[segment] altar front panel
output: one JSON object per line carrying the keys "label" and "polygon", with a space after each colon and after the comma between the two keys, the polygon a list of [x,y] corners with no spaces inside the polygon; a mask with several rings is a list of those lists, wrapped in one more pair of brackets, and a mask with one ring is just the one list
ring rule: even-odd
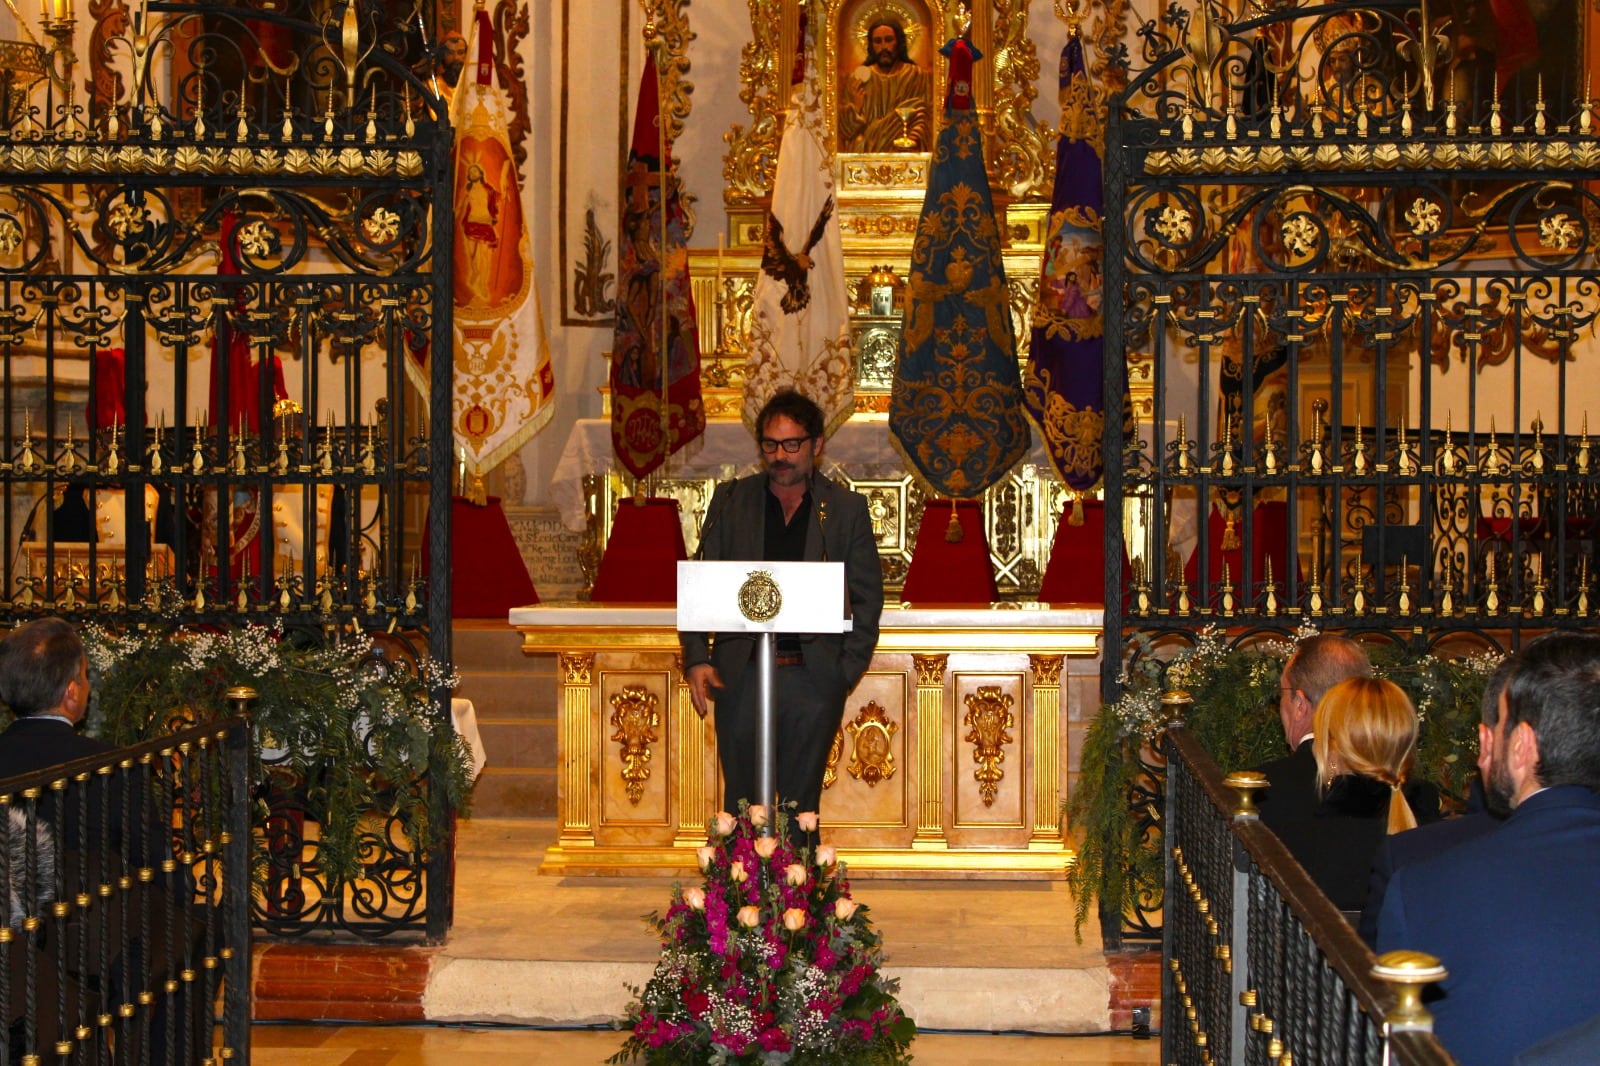
{"label": "altar front panel", "polygon": [[[1064,876],[1074,857],[1060,830],[1060,809],[1066,798],[1068,715],[1061,688],[1062,664],[1070,657],[1095,657],[1100,634],[1099,611],[1000,610],[940,611],[886,611],[877,655],[848,699],[829,762],[821,806],[825,840],[835,845],[856,874],[1051,878]],[[559,835],[541,870],[548,873],[678,873],[693,869],[707,819],[723,802],[713,727],[695,714],[682,676],[672,610],[553,605],[514,610],[510,618],[523,634],[525,654],[558,656],[561,685]]]}

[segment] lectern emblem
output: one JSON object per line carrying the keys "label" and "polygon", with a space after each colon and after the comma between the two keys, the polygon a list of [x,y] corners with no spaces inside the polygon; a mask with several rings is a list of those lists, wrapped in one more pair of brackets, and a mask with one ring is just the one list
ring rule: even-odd
{"label": "lectern emblem", "polygon": [[769,571],[752,571],[739,590],[738,600],[742,615],[753,622],[766,622],[775,618],[781,609],[782,599],[780,589]]}

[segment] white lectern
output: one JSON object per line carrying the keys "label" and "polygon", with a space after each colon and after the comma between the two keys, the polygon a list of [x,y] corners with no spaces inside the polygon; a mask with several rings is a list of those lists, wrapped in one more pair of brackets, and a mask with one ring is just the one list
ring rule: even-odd
{"label": "white lectern", "polygon": [[843,562],[680,561],[677,565],[677,630],[718,634],[741,633],[757,634],[758,708],[758,753],[757,783],[761,801],[772,810],[775,796],[774,684],[776,636],[781,633],[839,633],[851,630]]}

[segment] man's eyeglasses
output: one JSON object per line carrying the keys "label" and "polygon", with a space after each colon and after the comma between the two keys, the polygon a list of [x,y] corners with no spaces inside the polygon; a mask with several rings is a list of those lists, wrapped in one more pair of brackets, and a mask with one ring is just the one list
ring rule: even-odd
{"label": "man's eyeglasses", "polygon": [[782,451],[787,454],[796,454],[802,446],[811,440],[810,436],[799,437],[782,439],[761,438],[759,442],[762,452],[768,455],[776,454],[781,447]]}

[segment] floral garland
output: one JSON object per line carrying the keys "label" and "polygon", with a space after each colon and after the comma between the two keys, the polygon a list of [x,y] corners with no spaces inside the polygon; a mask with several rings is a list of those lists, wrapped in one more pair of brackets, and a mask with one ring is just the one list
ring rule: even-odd
{"label": "floral garland", "polygon": [[[1190,694],[1184,724],[1224,771],[1258,765],[1288,750],[1277,708],[1282,667],[1299,642],[1319,632],[1305,624],[1288,639],[1276,638],[1229,646],[1223,631],[1212,625],[1200,631],[1193,645],[1164,660],[1156,656],[1148,635],[1133,636],[1117,699],[1101,707],[1086,736],[1080,760],[1081,773],[1068,806],[1069,819],[1083,839],[1068,881],[1074,895],[1078,934],[1097,900],[1102,915],[1124,915],[1136,904],[1146,908],[1160,904],[1163,872],[1159,824],[1148,817],[1147,803],[1133,803],[1145,766],[1157,760],[1149,748],[1170,719],[1161,695],[1178,689]],[[1421,721],[1416,766],[1420,776],[1437,784],[1446,796],[1464,797],[1475,769],[1477,721],[1485,680],[1501,659],[1492,653],[1445,660],[1396,644],[1367,646],[1375,675],[1395,682],[1408,693]]]}
{"label": "floral garland", "polygon": [[[911,1061],[907,1050],[917,1030],[895,999],[898,983],[881,975],[881,941],[868,919],[867,907],[854,900],[832,846],[793,851],[787,843],[788,811],[776,810],[772,835],[760,835],[769,820],[766,807],[741,804],[739,816],[720,812],[708,821],[709,844],[699,849],[703,885],[676,886],[666,916],[647,919],[662,938],[661,957],[652,976],[629,1009],[627,1024],[633,1031],[611,1063],[682,1064],[899,1064]],[[816,813],[792,815],[805,832],[815,832]]]}
{"label": "floral garland", "polygon": [[437,712],[433,693],[454,689],[458,680],[450,668],[429,658],[392,656],[365,632],[343,632],[333,644],[307,643],[298,635],[256,625],[221,630],[148,628],[115,632],[90,624],[81,629],[91,674],[91,701],[85,730],[115,745],[132,744],[193,724],[227,717],[226,689],[243,684],[258,691],[251,714],[254,777],[301,791],[308,818],[318,823],[318,863],[335,885],[362,876],[362,837],[374,815],[395,819],[419,854],[426,854],[438,836],[431,822],[429,785],[440,788],[457,810],[467,803],[470,787],[470,754],[447,717]]}

